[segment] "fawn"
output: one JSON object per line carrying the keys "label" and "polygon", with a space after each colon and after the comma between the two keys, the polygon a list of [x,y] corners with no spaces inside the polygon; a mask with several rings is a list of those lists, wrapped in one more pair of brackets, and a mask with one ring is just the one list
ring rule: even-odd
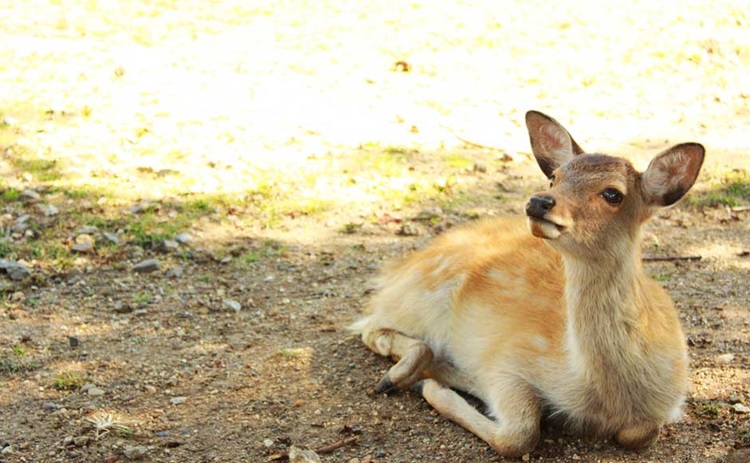
{"label": "fawn", "polygon": [[[484,440],[502,456],[516,457],[533,450],[539,438],[541,414],[561,415],[576,425],[612,435],[624,448],[639,449],[655,443],[662,425],[679,417],[688,387],[688,356],[676,308],[667,293],[644,273],[641,262],[641,227],[658,209],[676,204],[693,185],[703,163],[704,147],[695,143],[678,144],[655,157],[641,174],[625,159],[599,154],[585,154],[562,125],[542,113],[531,111],[525,114],[532,150],[541,170],[550,180],[550,190],[533,195],[526,205],[526,219],[490,219],[459,228],[438,237],[430,246],[385,269],[367,315],[352,325],[372,351],[398,360],[374,389],[378,393],[413,387],[440,413]],[[453,389],[469,392],[487,404],[490,418],[479,412]]]}

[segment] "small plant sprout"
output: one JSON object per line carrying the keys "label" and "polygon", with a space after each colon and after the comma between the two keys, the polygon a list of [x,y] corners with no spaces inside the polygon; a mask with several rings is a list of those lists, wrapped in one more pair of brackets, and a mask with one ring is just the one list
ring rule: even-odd
{"label": "small plant sprout", "polygon": [[95,431],[95,441],[114,430],[122,435],[128,435],[132,434],[132,430],[121,422],[118,417],[111,413],[97,412],[97,413],[85,419]]}

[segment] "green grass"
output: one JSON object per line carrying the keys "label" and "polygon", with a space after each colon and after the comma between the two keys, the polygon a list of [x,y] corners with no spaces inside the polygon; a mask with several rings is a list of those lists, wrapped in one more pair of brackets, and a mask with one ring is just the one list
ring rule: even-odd
{"label": "green grass", "polygon": [[450,153],[444,156],[443,155],[443,160],[449,167],[454,168],[465,169],[473,166],[475,162],[463,155],[455,153]]}
{"label": "green grass", "polygon": [[671,274],[667,273],[660,273],[658,274],[654,274],[653,273],[652,278],[657,281],[662,282],[668,281],[671,277]]}
{"label": "green grass", "polygon": [[43,183],[55,181],[61,179],[62,176],[58,168],[56,160],[51,160],[20,156],[10,158],[11,164],[16,168],[32,175],[35,180]]}
{"label": "green grass", "polygon": [[9,188],[2,192],[2,199],[6,202],[10,202],[19,200],[21,192],[18,190],[14,188]]}
{"label": "green grass", "polygon": [[68,372],[62,372],[55,376],[53,382],[53,386],[56,390],[65,391],[70,391],[77,390],[85,384],[87,380],[85,376],[79,373],[67,371]]}
{"label": "green grass", "polygon": [[0,258],[6,258],[6,259],[15,257],[17,253],[15,247],[8,242],[8,241],[4,239],[0,239]]}
{"label": "green grass", "polygon": [[0,374],[8,374],[21,373],[31,371],[39,367],[39,364],[34,360],[29,357],[26,348],[19,344],[11,345],[10,354],[0,356]]}
{"label": "green grass", "polygon": [[152,298],[152,294],[148,292],[139,292],[133,295],[133,301],[135,304],[142,305],[147,304]]}
{"label": "green grass", "polygon": [[701,207],[716,207],[720,206],[737,207],[750,200],[750,171],[737,169],[733,171],[726,173],[711,181],[711,190],[703,192],[698,192],[689,197],[688,201],[690,205]]}

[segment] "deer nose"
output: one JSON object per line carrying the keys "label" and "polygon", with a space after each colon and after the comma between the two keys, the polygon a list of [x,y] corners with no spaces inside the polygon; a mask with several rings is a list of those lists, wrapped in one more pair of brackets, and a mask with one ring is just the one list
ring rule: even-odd
{"label": "deer nose", "polygon": [[527,216],[541,219],[547,213],[555,206],[555,201],[553,197],[544,195],[546,196],[532,196],[526,206],[526,212]]}

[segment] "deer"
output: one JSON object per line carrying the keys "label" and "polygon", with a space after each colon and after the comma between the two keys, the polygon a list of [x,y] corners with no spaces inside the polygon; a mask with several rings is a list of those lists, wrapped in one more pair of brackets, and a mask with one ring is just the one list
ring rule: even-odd
{"label": "deer", "polygon": [[[689,386],[687,347],[676,307],[667,292],[645,273],[642,264],[641,239],[643,225],[660,210],[674,205],[693,187],[703,163],[705,150],[699,143],[679,143],[654,157],[644,172],[638,172],[626,158],[585,152],[559,122],[541,112],[529,111],[525,117],[533,155],[550,184],[549,189],[532,195],[525,207],[525,217],[502,217],[475,221],[439,235],[426,247],[383,269],[366,313],[351,326],[369,349],[396,362],[373,389],[378,394],[398,389],[417,391],[438,413],[479,437],[503,457],[516,458],[532,451],[539,441],[541,419],[546,416],[561,417],[576,428],[614,439],[622,447],[633,450],[646,448],[656,442],[663,426],[680,418]],[[471,405],[459,392],[476,397],[486,406],[486,414]]]}

